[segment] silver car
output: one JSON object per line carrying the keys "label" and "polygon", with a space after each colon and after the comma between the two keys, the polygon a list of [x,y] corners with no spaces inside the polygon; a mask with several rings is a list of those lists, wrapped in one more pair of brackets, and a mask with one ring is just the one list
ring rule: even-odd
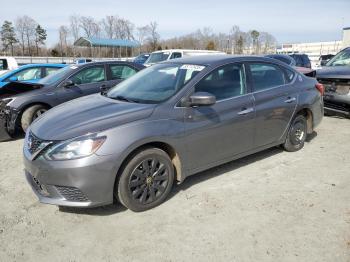
{"label": "silver car", "polygon": [[90,207],[111,204],[115,198],[123,205],[134,211],[142,211],[155,207],[164,201],[170,192],[174,182],[183,182],[186,177],[204,170],[274,146],[282,145],[287,151],[296,151],[302,149],[306,138],[322,120],[323,114],[322,86],[315,79],[306,77],[287,65],[273,59],[258,57],[203,56],[175,60],[155,65],[138,73],[105,93],[91,95],[65,103],[50,110],[34,122],[27,131],[23,151],[26,178],[41,202],[63,206]]}

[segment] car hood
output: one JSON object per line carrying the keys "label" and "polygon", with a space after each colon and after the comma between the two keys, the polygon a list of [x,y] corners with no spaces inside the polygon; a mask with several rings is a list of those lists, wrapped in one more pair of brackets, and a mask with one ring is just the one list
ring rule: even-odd
{"label": "car hood", "polygon": [[3,98],[20,94],[28,92],[35,90],[41,89],[44,85],[36,83],[22,82],[10,82],[4,86],[0,88],[0,98]]}
{"label": "car hood", "polygon": [[316,77],[319,78],[332,78],[345,79],[349,79],[350,77],[350,66],[325,66],[327,67],[322,67],[322,69],[317,70]]}
{"label": "car hood", "polygon": [[41,117],[36,120],[31,126],[31,131],[38,137],[45,140],[65,140],[76,137],[105,130],[135,121],[147,118],[151,115],[156,105],[131,103],[114,100],[110,99],[99,94],[92,95],[73,100],[63,104],[50,110]]}

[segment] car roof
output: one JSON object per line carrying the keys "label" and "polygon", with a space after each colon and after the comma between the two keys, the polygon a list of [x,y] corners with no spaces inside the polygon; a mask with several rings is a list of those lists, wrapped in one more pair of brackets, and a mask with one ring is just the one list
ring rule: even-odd
{"label": "car roof", "polygon": [[267,58],[259,56],[253,56],[249,55],[245,56],[225,55],[205,55],[201,56],[194,56],[176,59],[165,61],[161,63],[175,63],[190,64],[201,65],[205,65],[207,66],[216,64],[233,62],[254,61],[261,61],[279,63],[278,60],[272,59]]}
{"label": "car roof", "polygon": [[37,64],[28,64],[20,66],[18,69],[28,68],[35,67],[64,67],[68,65],[66,64],[58,64],[41,63]]}

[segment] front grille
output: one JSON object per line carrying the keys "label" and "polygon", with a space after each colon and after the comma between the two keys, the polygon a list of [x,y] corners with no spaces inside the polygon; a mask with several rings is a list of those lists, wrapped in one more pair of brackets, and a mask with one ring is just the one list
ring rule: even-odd
{"label": "front grille", "polygon": [[78,202],[84,202],[89,201],[87,197],[77,188],[73,187],[59,186],[55,186],[60,194],[67,200],[69,201]]}

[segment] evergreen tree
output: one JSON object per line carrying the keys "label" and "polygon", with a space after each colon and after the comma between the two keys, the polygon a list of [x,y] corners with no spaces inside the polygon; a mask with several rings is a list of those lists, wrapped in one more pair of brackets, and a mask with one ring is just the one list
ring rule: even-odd
{"label": "evergreen tree", "polygon": [[44,45],[45,43],[46,38],[47,40],[47,35],[46,30],[39,25],[38,24],[35,30],[35,40],[37,55],[39,55],[39,45]]}
{"label": "evergreen tree", "polygon": [[5,21],[1,28],[0,34],[1,36],[1,41],[2,41],[4,46],[4,50],[7,50],[10,46],[11,50],[11,55],[13,56],[14,53],[13,48],[14,44],[18,42],[18,41],[16,38],[16,36],[14,28],[11,21]]}

